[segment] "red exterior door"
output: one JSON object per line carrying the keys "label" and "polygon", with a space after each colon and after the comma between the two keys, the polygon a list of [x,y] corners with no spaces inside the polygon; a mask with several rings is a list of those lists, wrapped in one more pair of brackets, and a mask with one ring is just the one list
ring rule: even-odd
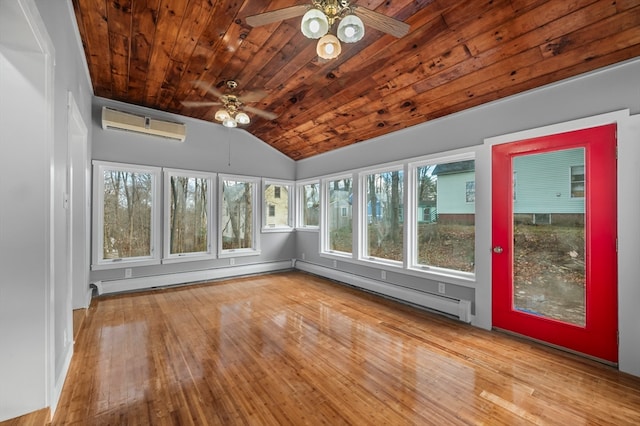
{"label": "red exterior door", "polygon": [[614,363],[618,359],[617,322],[616,125],[598,127],[493,146],[492,154],[492,235],[493,241],[492,270],[493,326]]}

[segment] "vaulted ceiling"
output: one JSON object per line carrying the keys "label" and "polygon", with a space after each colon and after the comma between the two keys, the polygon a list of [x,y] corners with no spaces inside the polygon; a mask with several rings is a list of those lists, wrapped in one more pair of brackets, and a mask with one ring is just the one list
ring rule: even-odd
{"label": "vaulted ceiling", "polygon": [[218,101],[208,87],[225,93],[227,80],[237,81],[239,94],[265,91],[266,97],[248,106],[277,114],[277,119],[269,120],[253,114],[246,130],[296,161],[411,126],[640,55],[640,0],[491,0],[355,0],[351,2],[410,24],[409,34],[399,39],[367,26],[363,40],[344,45],[337,59],[323,60],[316,55],[316,42],[301,35],[300,16],[254,28],[246,23],[246,17],[267,11],[308,3],[312,0],[72,0],[89,68],[95,95],[214,122],[215,106],[185,106],[184,101]]}

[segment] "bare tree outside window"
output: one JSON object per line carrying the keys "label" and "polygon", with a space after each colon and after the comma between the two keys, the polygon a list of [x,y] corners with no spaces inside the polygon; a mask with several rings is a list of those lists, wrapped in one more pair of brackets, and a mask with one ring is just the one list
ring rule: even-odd
{"label": "bare tree outside window", "polygon": [[348,253],[352,253],[352,178],[344,178],[328,182],[328,196],[329,200],[327,212],[327,224],[329,240],[328,249]]}
{"label": "bare tree outside window", "polygon": [[396,261],[403,261],[403,232],[402,222],[403,178],[403,170],[370,174],[366,176],[367,188],[367,202],[366,206],[367,216],[367,256]]}
{"label": "bare tree outside window", "polygon": [[253,248],[253,196],[254,186],[252,182],[236,180],[224,180],[222,192],[222,250]]}
{"label": "bare tree outside window", "polygon": [[103,175],[104,192],[103,217],[103,259],[131,258],[149,256],[151,252],[151,223],[153,199],[153,188],[152,175],[148,173],[138,173],[120,170],[104,170]]}
{"label": "bare tree outside window", "polygon": [[206,252],[208,247],[208,219],[207,214],[208,210],[208,179],[183,176],[171,176],[170,181],[171,198],[170,205],[170,254],[178,254]]}

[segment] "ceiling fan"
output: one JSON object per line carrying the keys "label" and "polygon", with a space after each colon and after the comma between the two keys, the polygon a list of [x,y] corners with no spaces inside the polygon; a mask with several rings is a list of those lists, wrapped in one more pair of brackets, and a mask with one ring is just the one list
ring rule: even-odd
{"label": "ceiling fan", "polygon": [[[364,35],[364,23],[373,28],[399,38],[407,34],[410,28],[408,24],[374,11],[365,7],[352,4],[347,0],[312,0],[312,4],[296,5],[246,17],[246,22],[253,27],[261,26],[299,16],[303,16],[301,23],[301,31],[307,38],[318,39],[317,53],[321,58],[330,59],[337,57],[341,50],[340,41],[351,43],[361,40]],[[336,33],[337,37],[328,32],[336,21],[340,21]]]}
{"label": "ceiling fan", "polygon": [[246,105],[246,103],[258,102],[264,98],[267,94],[262,91],[248,92],[241,96],[235,93],[238,86],[237,82],[233,80],[228,80],[225,84],[231,93],[224,93],[202,81],[196,81],[192,83],[197,87],[203,89],[217,97],[220,101],[182,101],[181,103],[186,107],[222,106],[215,114],[215,119],[223,124],[223,126],[232,128],[241,125],[247,125],[251,122],[248,112],[267,119],[272,120],[278,117],[276,114]]}

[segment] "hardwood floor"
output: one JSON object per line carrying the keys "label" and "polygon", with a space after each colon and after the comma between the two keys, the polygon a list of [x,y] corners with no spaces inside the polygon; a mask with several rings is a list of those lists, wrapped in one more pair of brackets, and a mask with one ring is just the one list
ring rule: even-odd
{"label": "hardwood floor", "polygon": [[369,424],[374,425],[515,424],[640,424],[640,380],[598,363],[500,333],[485,331],[302,273],[292,272],[102,298],[94,301],[76,343],[76,351],[54,420],[53,425],[204,425]]}

